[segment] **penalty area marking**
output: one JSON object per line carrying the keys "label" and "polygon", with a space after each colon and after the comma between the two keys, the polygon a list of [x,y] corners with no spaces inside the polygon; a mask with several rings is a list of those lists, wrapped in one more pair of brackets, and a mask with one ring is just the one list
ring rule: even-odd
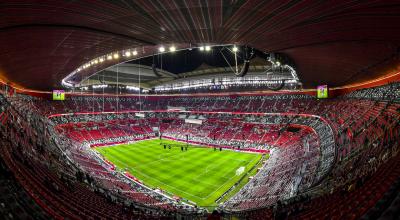
{"label": "penalty area marking", "polygon": [[[210,193],[207,197],[206,197],[202,199],[207,199],[208,198],[217,191],[221,188],[227,183],[231,181],[230,180],[234,178],[235,177],[237,176],[235,175],[233,175],[233,176],[218,188],[214,191]],[[255,158],[248,163],[248,164],[254,161],[257,157],[255,157]]]}

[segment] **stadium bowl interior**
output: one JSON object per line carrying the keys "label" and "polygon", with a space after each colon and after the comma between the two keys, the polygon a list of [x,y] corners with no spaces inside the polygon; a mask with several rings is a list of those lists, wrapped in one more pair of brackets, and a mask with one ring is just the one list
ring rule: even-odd
{"label": "stadium bowl interior", "polygon": [[313,1],[213,0],[61,1],[3,0],[0,4],[0,129],[1,136],[0,159],[0,217],[6,219],[398,219],[400,213],[400,1]]}

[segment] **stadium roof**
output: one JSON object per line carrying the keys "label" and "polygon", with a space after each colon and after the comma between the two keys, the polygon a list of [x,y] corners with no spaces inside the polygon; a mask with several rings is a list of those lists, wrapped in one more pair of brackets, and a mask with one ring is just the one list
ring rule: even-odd
{"label": "stadium roof", "polygon": [[399,68],[400,22],[400,1],[277,1],[208,0],[186,0],[150,1],[146,0],[128,1],[5,1],[0,2],[0,74],[3,79],[22,87],[38,90],[49,90],[62,87],[60,81],[82,64],[92,59],[111,52],[135,47],[140,48],[171,44],[181,45],[226,44],[248,45],[264,52],[278,52],[288,55],[295,63],[298,74],[305,87],[312,87],[318,84],[328,84],[332,86],[341,86],[351,83],[370,80]]}
{"label": "stadium roof", "polygon": [[[228,46],[215,46],[208,52],[201,51],[198,49],[188,49],[177,51],[173,53],[166,53],[140,58],[110,67],[92,75],[80,83],[80,85],[101,84],[115,84],[134,85],[138,86],[139,81],[141,87],[148,88],[158,85],[164,82],[174,81],[178,78],[184,78],[190,81],[195,76],[209,79],[219,75],[225,75],[234,77],[235,64],[237,63],[239,70],[243,64],[243,54],[244,48],[237,46],[238,50],[236,53],[237,56],[235,60],[235,54],[231,51],[232,45]],[[272,64],[268,59],[267,55],[257,50],[257,55],[253,56],[250,63],[249,72],[264,72],[270,68]],[[153,70],[153,66],[159,74],[155,74]]]}

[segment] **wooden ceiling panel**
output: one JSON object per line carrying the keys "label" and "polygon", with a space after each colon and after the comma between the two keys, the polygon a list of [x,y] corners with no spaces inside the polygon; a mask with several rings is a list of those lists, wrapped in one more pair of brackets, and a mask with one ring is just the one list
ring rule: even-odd
{"label": "wooden ceiling panel", "polygon": [[46,90],[60,87],[61,79],[88,60],[110,52],[130,47],[145,46],[172,43],[178,44],[183,43],[237,43],[250,45],[266,52],[279,52],[288,54],[295,61],[297,69],[306,88],[324,83],[335,86],[372,79],[381,75],[370,68],[386,64],[385,60],[398,57],[400,41],[400,1],[355,1],[275,0],[271,1],[255,0],[246,1],[210,0],[179,0],[95,1],[5,0],[0,2],[0,69],[3,77],[12,82],[31,89]]}

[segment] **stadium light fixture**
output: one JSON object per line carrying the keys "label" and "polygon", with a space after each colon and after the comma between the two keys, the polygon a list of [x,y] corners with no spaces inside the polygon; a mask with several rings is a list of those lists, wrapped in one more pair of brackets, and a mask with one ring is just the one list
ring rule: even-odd
{"label": "stadium light fixture", "polygon": [[204,51],[204,46],[200,46],[202,47],[199,47],[200,51]]}
{"label": "stadium light fixture", "polygon": [[130,51],[126,51],[125,54],[126,57],[130,57],[131,56],[131,52]]}
{"label": "stadium light fixture", "polygon": [[105,59],[101,58],[99,60],[100,63],[104,62],[104,60]]}
{"label": "stadium light fixture", "polygon": [[237,51],[238,53],[238,49],[235,45],[232,49],[232,51],[236,53]]}
{"label": "stadium light fixture", "polygon": [[160,47],[159,48],[159,52],[165,52],[165,48],[162,46]]}
{"label": "stadium light fixture", "polygon": [[212,50],[211,49],[211,46],[205,46],[205,50],[208,51]]}
{"label": "stadium light fixture", "polygon": [[169,49],[170,52],[175,52],[176,51],[176,47],[175,46],[171,46]]}
{"label": "stadium light fixture", "polygon": [[132,52],[132,53],[135,57],[138,53],[136,50]]}
{"label": "stadium light fixture", "polygon": [[110,55],[108,55],[107,58],[107,60],[112,60],[112,56]]}
{"label": "stadium light fixture", "polygon": [[117,53],[116,52],[113,56],[114,59],[118,59],[119,58],[119,54]]}
{"label": "stadium light fixture", "polygon": [[133,86],[126,86],[126,89],[131,90],[139,91],[140,89],[140,88]]}
{"label": "stadium light fixture", "polygon": [[97,59],[93,62],[96,64],[98,64],[98,60]]}
{"label": "stadium light fixture", "polygon": [[102,88],[106,88],[109,86],[105,84],[100,84],[99,85],[95,85],[91,86],[95,89]]}

